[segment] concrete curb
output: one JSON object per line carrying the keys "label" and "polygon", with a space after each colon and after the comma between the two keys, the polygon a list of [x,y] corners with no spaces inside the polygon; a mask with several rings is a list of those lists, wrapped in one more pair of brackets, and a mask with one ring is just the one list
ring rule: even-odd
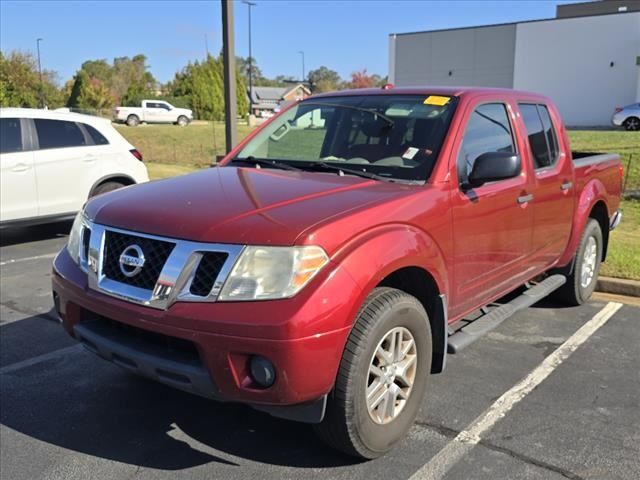
{"label": "concrete curb", "polygon": [[596,291],[627,296],[640,297],[640,281],[636,280],[631,280],[600,276],[596,286]]}

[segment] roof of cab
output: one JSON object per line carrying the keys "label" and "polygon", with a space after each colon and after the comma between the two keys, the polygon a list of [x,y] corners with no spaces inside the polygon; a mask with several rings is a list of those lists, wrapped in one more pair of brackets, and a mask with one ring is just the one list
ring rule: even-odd
{"label": "roof of cab", "polygon": [[547,99],[544,96],[530,92],[516,90],[504,88],[474,87],[454,86],[418,86],[398,87],[393,86],[386,88],[380,87],[376,88],[358,89],[343,90],[313,95],[312,98],[344,96],[367,95],[439,95],[460,97],[487,94],[503,94],[507,96],[515,95],[530,98],[534,98]]}
{"label": "roof of cab", "polygon": [[7,118],[11,117],[28,118],[36,118],[60,120],[81,121],[79,122],[89,123],[106,122],[110,123],[109,119],[96,116],[88,115],[61,110],[31,109],[33,108],[0,108],[0,117]]}

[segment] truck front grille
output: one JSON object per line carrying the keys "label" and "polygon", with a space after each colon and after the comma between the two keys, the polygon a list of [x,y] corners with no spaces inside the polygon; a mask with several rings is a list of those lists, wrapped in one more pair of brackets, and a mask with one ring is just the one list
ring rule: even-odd
{"label": "truck front grille", "polygon": [[204,297],[209,295],[220,272],[229,254],[222,252],[205,252],[200,261],[190,288],[190,294]]}
{"label": "truck front grille", "polygon": [[[149,290],[153,290],[161,272],[169,256],[175,247],[175,243],[144,237],[126,234],[119,232],[106,230],[103,266],[103,274],[108,278],[132,286]],[[132,245],[138,245],[143,252],[145,261],[138,274],[130,277],[125,275],[121,270],[120,257],[125,250]]]}

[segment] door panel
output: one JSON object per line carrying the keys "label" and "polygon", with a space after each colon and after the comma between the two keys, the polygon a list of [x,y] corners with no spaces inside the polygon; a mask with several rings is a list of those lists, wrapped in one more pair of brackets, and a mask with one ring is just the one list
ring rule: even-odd
{"label": "door panel", "polygon": [[559,148],[559,138],[557,134],[557,122],[552,122],[547,107],[541,104],[519,103],[519,107],[529,142],[525,153],[529,158],[529,162],[535,166],[535,180],[536,200],[533,206],[533,228],[532,247],[534,259],[537,268],[543,268],[550,265],[564,252],[570,234],[574,209],[574,197],[573,170],[570,157],[565,154],[565,150]]}
{"label": "door panel", "polygon": [[27,151],[31,145],[27,140],[28,135],[25,121],[18,118],[1,118],[0,123],[0,221],[5,221],[29,218],[38,216],[37,199],[37,192],[34,168],[34,156],[32,151]]}
{"label": "door panel", "polygon": [[35,163],[36,179],[39,196],[39,215],[49,215],[67,213],[79,210],[87,199],[86,193],[90,187],[89,182],[91,178],[90,172],[99,163],[99,155],[95,146],[90,145],[85,135],[75,122],[52,120],[34,119],[40,149],[35,154]]}
{"label": "door panel", "polygon": [[[530,250],[533,220],[531,178],[524,162],[520,176],[513,178],[489,183],[473,189],[460,187],[452,196],[452,214],[454,241],[454,280],[450,313],[453,318],[467,312],[511,287],[515,288],[526,278],[531,269],[527,259]],[[488,100],[482,104],[469,107],[464,121],[466,125],[457,159],[458,182],[463,184],[476,159],[480,154],[492,151],[518,151],[509,117],[514,118],[505,104]]]}

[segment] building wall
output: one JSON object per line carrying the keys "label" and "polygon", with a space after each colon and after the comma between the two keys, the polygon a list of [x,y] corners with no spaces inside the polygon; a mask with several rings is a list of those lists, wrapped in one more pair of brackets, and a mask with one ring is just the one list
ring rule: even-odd
{"label": "building wall", "polygon": [[608,125],[615,107],[636,102],[640,91],[640,66],[635,65],[640,54],[640,12],[523,23],[517,25],[513,87],[517,89],[534,91],[551,97],[557,105],[567,125],[576,126],[589,126]]}
{"label": "building wall", "polygon": [[445,86],[456,85],[506,87],[512,87],[513,77],[516,24],[394,35],[390,36],[389,71],[390,82],[400,86],[425,84]]}
{"label": "building wall", "polygon": [[578,3],[557,5],[556,10],[556,18],[568,18],[592,15],[598,15],[623,12],[640,11],[640,2],[637,0],[604,0],[602,1],[591,1]]}

